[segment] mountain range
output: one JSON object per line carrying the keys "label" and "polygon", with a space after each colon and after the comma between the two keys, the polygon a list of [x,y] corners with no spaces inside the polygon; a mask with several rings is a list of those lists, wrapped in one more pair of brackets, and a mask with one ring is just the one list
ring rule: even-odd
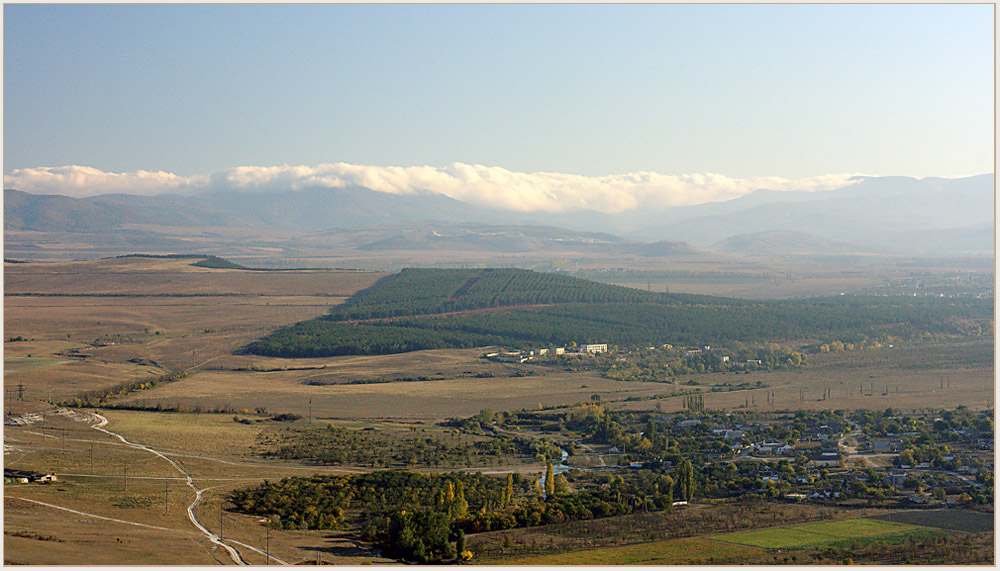
{"label": "mountain range", "polygon": [[[809,192],[760,190],[729,201],[660,209],[643,208],[612,214],[590,211],[549,213],[480,208],[436,193],[390,194],[361,187],[319,188],[255,194],[223,192],[192,196],[111,194],[78,199],[63,196],[30,194],[7,188],[4,193],[4,229],[8,244],[33,239],[44,233],[74,234],[91,243],[118,244],[127,249],[138,245],[169,250],[185,243],[179,236],[189,232],[216,233],[226,241],[259,240],[262,233],[292,241],[321,242],[327,239],[363,252],[447,249],[495,252],[558,251],[622,253],[653,257],[697,256],[705,251],[743,255],[880,254],[936,256],[990,254],[994,251],[994,176],[990,174],[958,179],[890,177],[865,177],[839,189]],[[280,239],[268,247],[282,247]]]}

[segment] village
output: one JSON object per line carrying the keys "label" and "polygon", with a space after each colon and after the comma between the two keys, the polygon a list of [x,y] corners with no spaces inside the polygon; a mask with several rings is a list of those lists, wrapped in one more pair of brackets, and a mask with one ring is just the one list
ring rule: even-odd
{"label": "village", "polygon": [[993,423],[989,412],[974,413],[963,408],[905,415],[887,411],[777,411],[773,412],[701,410],[696,396],[689,399],[690,409],[675,413],[610,411],[597,400],[570,409],[489,413],[492,423],[482,424],[472,418],[458,423],[466,433],[494,435],[509,431],[531,431],[550,439],[566,453],[557,469],[572,484],[588,486],[598,474],[644,471],[672,474],[680,462],[691,461],[700,481],[697,495],[706,498],[753,496],[851,506],[935,507],[986,504],[992,501],[993,471]]}
{"label": "village", "polygon": [[[680,348],[676,349],[671,343],[634,349],[609,347],[608,343],[588,343],[578,344],[574,343],[568,346],[552,346],[527,349],[518,349],[502,347],[490,347],[482,357],[493,362],[523,364],[529,362],[549,362],[561,356],[576,357],[596,356],[613,353],[615,362],[624,363],[638,360],[629,356],[635,353],[662,353],[685,358],[696,358],[707,356],[723,364],[731,364],[731,358],[727,350],[709,346]],[[742,359],[738,364],[744,367],[761,367],[765,363],[760,359]]]}

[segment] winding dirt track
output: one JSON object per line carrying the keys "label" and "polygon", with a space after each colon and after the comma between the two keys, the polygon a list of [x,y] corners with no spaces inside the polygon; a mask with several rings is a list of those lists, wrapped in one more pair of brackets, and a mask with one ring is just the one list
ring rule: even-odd
{"label": "winding dirt track", "polygon": [[[185,477],[188,486],[195,492],[195,499],[187,508],[188,517],[194,526],[213,543],[225,549],[236,564],[244,565],[248,564],[237,549],[228,544],[218,535],[211,532],[199,522],[194,512],[194,508],[200,503],[204,490],[197,487],[191,474],[168,456],[147,446],[131,442],[120,435],[104,428],[108,422],[107,418],[95,413],[91,413],[99,421],[90,427],[118,439],[127,446],[148,452],[163,459],[169,463]],[[287,565],[289,564],[254,547],[236,541],[228,540],[258,553],[265,555],[279,564]]]}

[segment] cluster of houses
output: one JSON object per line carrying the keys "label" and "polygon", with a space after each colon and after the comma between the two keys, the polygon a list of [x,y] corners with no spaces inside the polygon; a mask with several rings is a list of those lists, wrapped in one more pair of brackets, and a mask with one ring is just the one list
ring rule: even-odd
{"label": "cluster of houses", "polygon": [[54,482],[58,479],[55,474],[44,474],[35,472],[10,469],[4,468],[4,479],[6,484],[39,482],[42,483]]}
{"label": "cluster of houses", "polygon": [[592,355],[608,352],[608,344],[587,344],[565,347],[552,346],[525,350],[517,350],[500,348],[495,351],[488,352],[484,355],[487,359],[498,362],[511,363],[523,363],[533,360],[538,357],[552,357],[564,355]]}
{"label": "cluster of houses", "polygon": [[808,459],[808,465],[815,467],[839,467],[842,463],[842,456],[836,441],[830,440],[825,440],[820,447],[801,448],[786,443],[763,441],[749,444],[741,448],[741,454],[762,457],[772,456],[777,457],[792,457],[803,455]]}
{"label": "cluster of houses", "polygon": [[[539,357],[552,357],[564,355],[591,355],[609,352],[608,344],[604,343],[573,345],[564,347],[552,346],[524,350],[501,348],[488,352],[484,355],[487,359],[498,362],[513,363],[524,363]],[[698,348],[677,349],[687,356],[692,356],[707,353],[719,355],[723,363],[730,363],[730,357],[724,349],[713,348],[709,345]],[[758,359],[749,359],[742,363],[749,367],[761,367],[764,362]],[[662,344],[659,349],[674,349],[672,344]],[[629,360],[624,354],[617,359],[622,362]],[[648,350],[655,350],[657,347],[647,347]]]}
{"label": "cluster of houses", "polygon": [[[740,424],[734,424],[730,426],[710,429],[713,436],[729,441],[733,456],[775,457],[795,457],[801,455],[807,456],[809,465],[815,467],[837,467],[842,465],[842,457],[837,441],[830,438],[843,430],[843,425],[817,424],[810,426],[809,433],[798,440],[801,446],[779,441],[765,440],[746,442],[749,435],[758,427]],[[676,422],[677,428],[694,428],[703,422],[698,419],[686,419]],[[819,446],[809,443],[820,442]]]}
{"label": "cluster of houses", "polygon": [[[705,353],[717,355],[724,363],[730,363],[730,357],[725,349],[713,348],[710,346],[704,346],[700,348],[689,348],[684,350],[684,354],[687,356],[693,356]],[[741,363],[749,367],[760,367],[763,365],[763,361],[758,359],[749,359]],[[672,348],[672,345],[664,345],[663,348]]]}

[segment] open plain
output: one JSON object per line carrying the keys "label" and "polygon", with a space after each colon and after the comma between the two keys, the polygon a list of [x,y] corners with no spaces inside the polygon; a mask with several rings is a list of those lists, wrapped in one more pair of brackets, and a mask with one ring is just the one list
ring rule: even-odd
{"label": "open plain", "polygon": [[[390,355],[291,359],[242,354],[240,348],[277,328],[320,316],[386,274],[334,270],[260,271],[192,267],[192,259],[132,257],[60,264],[5,264],[5,412],[10,420],[4,428],[5,466],[57,475],[57,482],[5,486],[5,562],[19,564],[168,564],[265,563],[265,553],[276,563],[345,563],[388,562],[350,531],[337,530],[266,529],[259,517],[235,512],[226,499],[235,490],[288,477],[367,472],[373,467],[350,461],[333,465],[267,455],[286,432],[332,426],[383,435],[382,446],[414,437],[471,447],[477,440],[436,424],[447,419],[473,416],[482,410],[571,411],[573,405],[597,400],[610,411],[685,411],[687,395],[702,394],[706,408],[767,412],[775,410],[930,409],[963,405],[979,410],[992,408],[993,380],[992,339],[933,339],[872,351],[849,351],[812,355],[807,367],[785,370],[687,375],[680,383],[617,381],[592,370],[485,361],[481,349],[430,350]],[[599,556],[620,563],[706,563],[741,559],[775,563],[773,555],[740,546],[727,546],[711,557],[700,553],[707,540],[694,538],[638,545]],[[461,467],[487,473],[542,474],[546,464],[530,457],[512,455]],[[110,391],[107,408],[79,410],[62,406],[83,395]],[[574,466],[603,466],[605,458],[592,449],[574,448]],[[571,559],[523,559],[534,564],[569,563]],[[492,545],[486,533],[479,544]]]}

